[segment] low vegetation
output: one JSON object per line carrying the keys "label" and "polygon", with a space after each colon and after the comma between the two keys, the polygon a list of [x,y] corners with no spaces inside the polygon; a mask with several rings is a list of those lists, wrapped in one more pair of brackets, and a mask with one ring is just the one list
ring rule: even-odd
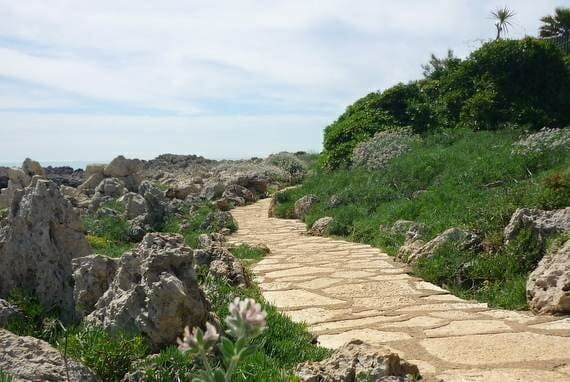
{"label": "low vegetation", "polygon": [[[461,296],[487,301],[496,306],[512,308],[524,308],[526,304],[524,289],[526,277],[544,254],[545,246],[532,247],[533,240],[523,235],[508,245],[504,243],[503,230],[515,210],[520,207],[554,209],[570,205],[570,157],[567,145],[542,145],[536,142],[530,145],[534,150],[519,150],[533,140],[541,140],[542,133],[530,138],[518,128],[476,132],[465,128],[427,133],[407,151],[392,159],[378,171],[364,168],[339,169],[335,171],[319,168],[298,188],[277,194],[277,215],[290,219],[294,214],[294,202],[304,195],[315,194],[320,200],[304,219],[309,227],[319,218],[325,216],[335,217],[330,230],[331,234],[383,248],[394,255],[405,240],[403,235],[394,233],[389,229],[398,218],[424,223],[428,240],[450,227],[458,227],[473,231],[482,237],[486,251],[484,256],[450,247],[442,249],[433,258],[418,263],[414,270],[418,275],[449,288]],[[552,134],[562,138],[567,130],[555,130]]]}

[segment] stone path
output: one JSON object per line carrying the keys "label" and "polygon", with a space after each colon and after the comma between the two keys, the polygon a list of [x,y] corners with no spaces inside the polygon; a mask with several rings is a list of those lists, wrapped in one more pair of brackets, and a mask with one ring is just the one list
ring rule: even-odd
{"label": "stone path", "polygon": [[327,238],[307,236],[304,224],[298,221],[267,218],[270,200],[266,199],[250,206],[234,209],[232,213],[239,224],[239,231],[229,238],[232,243],[266,244],[272,252],[253,268],[265,298],[294,320],[307,323],[323,347],[337,348],[355,337],[372,344],[384,344],[405,359],[417,364],[426,381],[473,382],[519,382],[570,381],[570,318],[540,317],[525,313],[487,308],[486,304],[463,300],[432,284],[408,275],[404,266],[376,248],[365,245]]}

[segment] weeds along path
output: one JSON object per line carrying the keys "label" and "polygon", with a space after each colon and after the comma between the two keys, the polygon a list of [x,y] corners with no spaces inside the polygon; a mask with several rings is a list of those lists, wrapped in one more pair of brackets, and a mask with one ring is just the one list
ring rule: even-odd
{"label": "weeds along path", "polygon": [[328,238],[307,236],[304,223],[298,221],[268,218],[269,198],[252,205],[232,210],[240,230],[228,239],[233,243],[266,244],[272,252],[252,269],[266,299],[295,321],[306,322],[322,346],[336,348],[352,339],[360,339],[368,343],[387,346],[403,358],[418,365],[425,380],[464,381],[475,382],[570,381],[570,318],[542,317],[520,312],[491,309],[484,304],[460,299],[432,284],[406,274],[404,267],[378,249],[365,245]]}

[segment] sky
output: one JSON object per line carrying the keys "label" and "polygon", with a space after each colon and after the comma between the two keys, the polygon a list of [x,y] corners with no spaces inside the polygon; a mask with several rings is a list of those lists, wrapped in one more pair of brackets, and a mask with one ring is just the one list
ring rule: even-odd
{"label": "sky", "polygon": [[216,159],[250,158],[280,151],[321,151],[323,129],[340,115],[349,104],[368,93],[421,77],[421,66],[432,53],[443,56],[449,48],[462,58],[495,35],[491,10],[505,5],[517,12],[509,36],[536,35],[540,17],[551,13],[556,6],[570,6],[570,0],[520,0],[508,1],[476,0],[332,0],[322,1],[300,0],[224,0],[210,1],[176,0],[147,1],[133,0],[0,0],[0,162],[17,162],[29,157],[42,161],[78,161],[105,162],[117,155],[150,159],[162,153],[197,154]]}

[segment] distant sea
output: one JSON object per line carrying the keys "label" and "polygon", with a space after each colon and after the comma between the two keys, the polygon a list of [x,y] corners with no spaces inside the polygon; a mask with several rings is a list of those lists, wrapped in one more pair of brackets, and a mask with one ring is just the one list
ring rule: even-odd
{"label": "distant sea", "polygon": [[[86,165],[94,163],[104,163],[106,162],[88,161],[41,161],[40,159],[39,163],[44,167],[50,166],[57,167],[67,166],[71,167],[75,169],[85,169]],[[22,161],[17,162],[7,161],[0,161],[0,166],[11,167],[21,167]]]}

